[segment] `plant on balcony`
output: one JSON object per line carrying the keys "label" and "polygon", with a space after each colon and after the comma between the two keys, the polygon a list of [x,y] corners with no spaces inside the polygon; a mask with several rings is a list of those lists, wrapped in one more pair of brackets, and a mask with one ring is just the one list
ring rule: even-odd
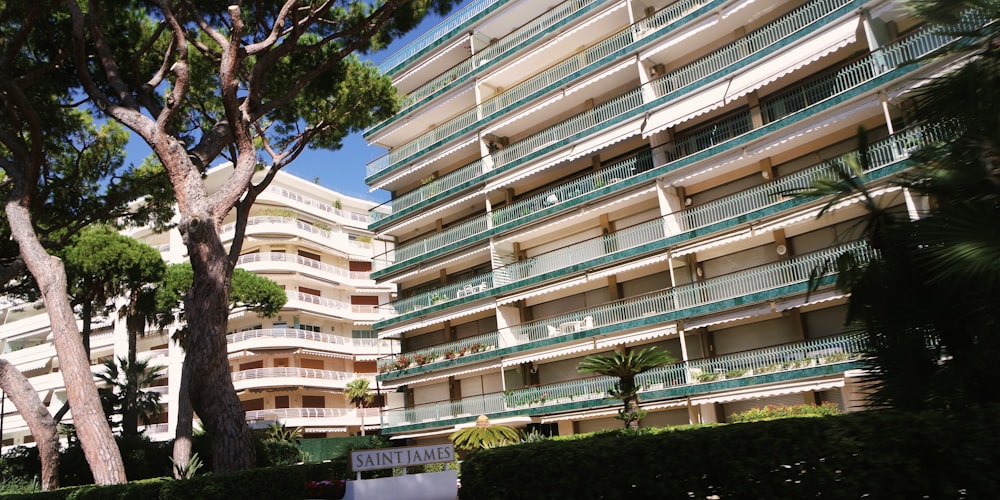
{"label": "plant on balcony", "polygon": [[444,358],[450,360],[455,358],[456,356],[456,350],[452,348],[451,348],[444,350]]}
{"label": "plant on balcony", "polygon": [[721,374],[716,372],[701,372],[696,375],[696,380],[702,383],[707,382],[711,382],[716,381],[720,379]]}
{"label": "plant on balcony", "polygon": [[410,366],[411,361],[409,357],[403,354],[398,355],[396,358],[393,366],[395,370],[401,370],[406,368]]}
{"label": "plant on balcony", "polygon": [[638,393],[638,387],[635,382],[636,376],[651,369],[671,363],[676,360],[669,352],[660,350],[655,347],[650,347],[638,351],[627,349],[615,351],[610,357],[606,357],[595,355],[587,356],[578,366],[579,372],[594,373],[620,378],[613,388],[609,391],[609,395],[622,401],[622,408],[616,418],[623,421],[625,428],[639,430],[639,421],[645,413],[639,408]]}
{"label": "plant on balcony", "polygon": [[416,363],[418,366],[422,366],[430,361],[430,356],[425,354],[419,353],[421,354],[416,354],[413,359]]}
{"label": "plant on balcony", "polygon": [[431,304],[437,304],[446,300],[446,296],[442,294],[436,292],[431,295],[430,300]]}
{"label": "plant on balcony", "polygon": [[749,370],[745,368],[737,368],[729,370],[725,373],[725,378],[728,379],[738,378],[748,374]]}
{"label": "plant on balcony", "polygon": [[462,347],[458,349],[456,353],[458,357],[459,356],[464,356],[468,351],[468,347],[466,346],[467,347]]}
{"label": "plant on balcony", "polygon": [[339,198],[333,201],[333,207],[338,210],[342,209],[342,202]]}
{"label": "plant on balcony", "polygon": [[785,418],[808,417],[820,417],[825,416],[838,415],[842,413],[841,409],[835,404],[827,401],[819,405],[808,404],[792,405],[768,405],[764,407],[753,408],[742,412],[732,414],[728,420],[732,423],[757,422]]}

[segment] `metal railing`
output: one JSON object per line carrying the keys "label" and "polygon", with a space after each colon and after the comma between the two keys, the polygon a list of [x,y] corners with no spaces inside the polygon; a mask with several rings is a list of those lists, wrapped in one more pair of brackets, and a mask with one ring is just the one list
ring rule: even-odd
{"label": "metal railing", "polygon": [[281,252],[261,252],[241,255],[237,261],[237,265],[241,265],[259,262],[287,262],[311,268],[343,278],[347,278],[357,280],[370,280],[370,272],[352,271],[298,255]]}
{"label": "metal railing", "polygon": [[[831,365],[859,360],[867,348],[866,334],[844,334],[695,360],[681,361],[645,372],[635,378],[641,394],[672,388],[691,387],[690,394],[699,394],[698,384],[779,372],[790,372],[822,365]],[[406,408],[386,410],[383,414],[383,427],[392,427],[466,416],[487,415],[537,408],[542,412],[547,407],[582,401],[609,398],[609,391],[616,386],[618,379],[614,377],[599,376],[474,396],[455,401],[428,403]]]}
{"label": "metal railing", "polygon": [[272,192],[284,197],[334,215],[338,217],[361,223],[367,225],[370,220],[368,214],[344,210],[330,204],[281,187],[272,186],[266,189],[268,192]]}
{"label": "metal railing", "polygon": [[[838,7],[848,4],[854,0],[814,0],[809,3],[730,44],[741,47],[740,51],[721,49],[684,66],[648,84],[658,98],[698,80],[704,80],[753,55],[777,44],[779,40],[828,15]],[[484,161],[488,169],[496,169],[509,165],[544,146],[604,123],[644,105],[643,91],[646,86],[640,86],[592,109],[535,133],[467,167]],[[633,43],[632,30],[624,30],[617,35],[620,39],[613,37],[593,48],[595,53],[584,52],[583,56],[588,64],[601,58],[602,52],[613,53]],[[453,174],[465,177],[470,173],[456,174],[467,169],[463,167],[438,179],[440,193],[460,183],[442,181]],[[368,176],[373,176],[391,167],[388,160],[369,163]]]}
{"label": "metal railing", "polygon": [[[792,285],[808,283],[814,270],[849,251],[860,261],[868,261],[874,257],[874,252],[861,240],[729,274],[617,301],[556,316],[528,322],[485,334],[467,341],[482,344],[485,351],[495,347],[502,348],[566,336],[580,331],[601,328],[605,334],[616,326],[640,318],[680,312],[684,310],[735,299],[742,300],[749,296]],[[397,363],[398,359],[382,361],[379,370],[384,372],[400,370],[410,367],[418,354],[424,356],[425,362],[441,361],[447,350],[458,348],[460,344],[454,342],[402,354],[407,363]],[[827,276],[834,274],[832,270],[827,270]]]}
{"label": "metal railing", "polygon": [[440,43],[442,38],[447,37],[453,32],[464,27],[469,21],[474,19],[480,14],[497,4],[501,5],[508,0],[473,0],[466,6],[452,14],[441,22],[389,56],[377,65],[378,69],[383,73],[392,74],[411,58]]}
{"label": "metal railing", "polygon": [[[822,78],[763,100],[761,106],[766,123],[773,122],[847,91],[892,69],[869,71],[873,68],[885,68],[887,60],[899,59],[897,55],[890,58],[883,57],[882,52],[920,57],[930,53],[954,39],[937,28],[923,28]],[[556,188],[537,195],[540,199],[524,200],[500,209],[494,212],[494,226],[508,223],[520,216],[526,216],[547,205],[546,200],[563,203],[602,187],[606,181],[623,180],[648,170],[645,165],[640,166],[626,164],[648,161],[643,156],[612,167],[618,170],[598,172],[575,181],[576,185]],[[751,129],[750,111],[746,110],[729,116],[686,136],[680,136],[677,141],[658,148],[669,160],[657,169],[711,147],[743,135]],[[481,175],[481,160],[475,163],[475,168],[463,168],[434,181],[443,192]],[[973,26],[986,21],[967,15],[960,26]],[[456,179],[450,178],[455,173]]]}
{"label": "metal railing", "polygon": [[405,369],[409,367],[418,366],[462,358],[467,355],[486,351],[500,347],[499,332],[492,332],[438,345],[433,347],[415,350],[387,359],[379,360],[378,369],[380,373]]}
{"label": "metal railing", "polygon": [[274,328],[270,329],[259,329],[243,331],[226,335],[228,344],[263,338],[270,339],[294,339],[315,341],[342,346],[365,347],[382,347],[388,350],[393,346],[388,340],[354,338],[328,334],[294,328]]}
{"label": "metal railing", "polygon": [[237,371],[231,374],[233,381],[251,380],[268,378],[291,377],[340,381],[352,380],[361,376],[355,373],[326,370],[292,367],[275,367],[273,368],[261,368]]}

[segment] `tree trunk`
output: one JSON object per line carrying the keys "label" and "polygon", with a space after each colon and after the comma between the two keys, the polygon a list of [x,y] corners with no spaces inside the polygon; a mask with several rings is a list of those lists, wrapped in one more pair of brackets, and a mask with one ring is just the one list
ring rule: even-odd
{"label": "tree trunk", "polygon": [[194,273],[193,286],[185,300],[185,309],[188,321],[186,355],[182,377],[187,379],[191,406],[200,417],[212,443],[212,467],[214,472],[231,472],[255,467],[256,459],[251,433],[245,419],[245,412],[234,388],[227,355],[226,330],[232,269],[218,233],[217,224],[207,217],[182,220],[181,229],[184,235]]}
{"label": "tree trunk", "polygon": [[127,482],[123,461],[101,405],[99,395],[72,308],[68,300],[66,274],[61,260],[48,254],[39,242],[32,225],[27,203],[17,197],[14,192],[6,204],[6,212],[12,235],[19,245],[20,254],[39,286],[50,320],[53,340],[78,436],[97,485],[120,484]]}
{"label": "tree trunk", "polygon": [[27,424],[31,433],[35,440],[41,460],[41,489],[45,491],[58,488],[58,477],[59,451],[60,443],[55,422],[39,398],[36,391],[25,376],[6,360],[0,358],[0,387],[11,400],[18,412]]}
{"label": "tree trunk", "polygon": [[361,435],[364,436],[366,435],[365,430],[365,410],[362,404],[358,403],[358,408],[361,414]]}

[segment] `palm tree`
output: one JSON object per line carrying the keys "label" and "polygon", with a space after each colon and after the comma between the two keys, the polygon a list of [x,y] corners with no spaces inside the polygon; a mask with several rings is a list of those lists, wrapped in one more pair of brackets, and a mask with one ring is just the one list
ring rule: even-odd
{"label": "palm tree", "polygon": [[[918,118],[927,123],[948,126],[953,132],[951,137],[915,151],[912,157],[914,167],[893,183],[927,199],[926,208],[916,214],[872,204],[862,178],[855,173],[838,172],[838,179],[816,185],[804,195],[830,197],[827,208],[848,195],[862,195],[868,210],[865,236],[880,256],[866,263],[842,255],[838,262],[838,287],[851,294],[847,319],[867,331],[871,347],[867,357],[875,388],[873,403],[909,409],[970,405],[1000,401],[1000,389],[991,384],[996,359],[1000,356],[1000,90],[1000,49],[995,44],[974,42],[955,47],[976,51],[976,57],[949,74],[930,80],[914,98]],[[940,16],[953,2],[923,2]],[[866,157],[863,148],[858,160],[862,165]],[[1000,17],[1000,11],[988,14],[994,19]]]}
{"label": "palm tree", "polygon": [[595,373],[620,378],[614,388],[609,392],[612,397],[622,400],[623,407],[619,412],[618,418],[624,422],[625,428],[638,429],[640,420],[643,414],[638,405],[638,388],[635,383],[635,377],[639,374],[652,369],[675,361],[674,357],[667,351],[659,350],[654,346],[637,351],[627,349],[616,351],[609,357],[594,355],[588,356],[578,364],[578,371],[588,373]]}
{"label": "palm tree", "polygon": [[364,412],[363,407],[372,403],[375,398],[370,388],[368,379],[358,378],[348,383],[345,388],[344,395],[347,400],[358,408],[361,414],[361,435],[365,436]]}
{"label": "palm tree", "polygon": [[452,433],[449,437],[456,447],[469,451],[474,450],[492,448],[518,442],[519,438],[518,432],[511,427],[503,425],[492,425],[486,415],[481,415],[477,418],[475,427],[465,428]]}
{"label": "palm tree", "polygon": [[116,360],[110,359],[104,362],[105,371],[95,375],[107,385],[99,390],[109,420],[112,414],[121,415],[122,436],[133,436],[138,434],[137,426],[140,421],[145,424],[151,423],[163,411],[159,401],[161,396],[158,392],[140,390],[154,384],[164,367],[156,365],[151,366],[147,360],[130,361],[125,357],[120,357]]}

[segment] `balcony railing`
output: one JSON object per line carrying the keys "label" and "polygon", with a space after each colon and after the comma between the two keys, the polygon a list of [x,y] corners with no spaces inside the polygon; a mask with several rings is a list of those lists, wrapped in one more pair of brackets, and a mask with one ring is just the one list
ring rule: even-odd
{"label": "balcony railing", "polygon": [[247,411],[245,417],[247,421],[271,420],[280,420],[296,418],[343,418],[347,417],[356,418],[360,418],[363,410],[365,417],[378,417],[379,412],[377,408],[366,408],[362,409],[350,408],[274,408],[276,409],[255,410]]}
{"label": "balcony railing", "polygon": [[285,378],[290,377],[342,381],[352,380],[361,376],[355,373],[327,370],[313,369],[294,367],[276,367],[274,368],[261,368],[237,371],[231,374],[233,382],[244,380],[250,380],[270,378]]}
{"label": "balcony railing", "polygon": [[498,6],[505,4],[508,0],[474,0],[458,11],[452,14],[434,27],[419,36],[378,64],[378,69],[383,73],[392,75],[411,59],[438,45],[458,31],[466,28],[469,23],[477,19],[484,13]]}
{"label": "balcony railing", "polygon": [[293,339],[315,341],[340,346],[362,347],[367,348],[381,347],[388,351],[393,347],[388,340],[352,338],[293,328],[275,328],[273,329],[258,329],[233,333],[226,336],[227,343],[231,344],[256,339]]}
{"label": "balcony railing", "polygon": [[[293,227],[299,230],[319,236],[328,239],[332,238],[333,234],[342,232],[337,228],[324,229],[294,218],[277,216],[254,216],[247,219],[247,228],[260,225],[284,225]],[[220,235],[234,231],[235,227],[235,223],[228,223],[220,227]]]}
{"label": "balcony railing", "polygon": [[[845,252],[852,252],[859,261],[868,261],[874,256],[873,251],[863,242],[853,242],[729,274],[580,310],[573,312],[520,324],[488,334],[497,336],[498,355],[507,349],[542,341],[558,342],[586,330],[594,334],[604,334],[635,327],[635,320],[642,320],[643,324],[655,324],[678,319],[687,316],[747,305],[787,294],[804,292],[814,270]],[[456,347],[450,344],[433,347],[432,360],[442,360],[445,350]],[[383,365],[383,369],[403,370],[407,367]],[[383,328],[390,321],[384,321],[375,328]]]}
{"label": "balcony railing", "polygon": [[500,344],[500,334],[496,331],[428,348],[411,351],[391,358],[380,360],[378,366],[379,373],[402,370],[407,368],[433,364],[437,362],[456,359],[497,348]]}
{"label": "balcony railing", "polygon": [[[759,375],[786,373],[793,378],[796,372],[801,373],[810,368],[858,361],[867,349],[866,334],[845,334],[707,358],[678,362],[640,374],[636,379],[641,393],[654,396],[661,391],[676,389],[671,397],[680,397],[708,392],[712,389],[707,383],[746,377],[749,386],[767,384],[769,380],[750,378]],[[484,414],[490,416],[511,412],[526,413],[535,415],[544,414],[554,407],[594,400],[604,402],[608,397],[608,392],[618,381],[616,377],[599,376],[464,398],[459,401],[423,404],[401,409],[386,410],[383,414],[383,429]],[[608,399],[607,405],[615,404]],[[651,401],[648,396],[643,401]]]}
{"label": "balcony railing", "polygon": [[251,263],[264,262],[286,262],[311,268],[342,278],[346,278],[354,280],[370,280],[370,272],[350,271],[346,269],[328,264],[312,259],[292,254],[281,252],[262,252],[258,253],[246,254],[240,256],[237,261],[237,266]]}
{"label": "balcony railing", "polygon": [[[845,165],[850,157],[858,155],[856,151],[765,184],[657,219],[543,254],[497,269],[489,281],[482,277],[456,285],[463,289],[479,280],[479,288],[485,283],[502,286],[549,274],[560,270],[575,269],[594,259],[606,259],[610,254],[657,243],[656,249],[666,248],[694,235],[689,233],[711,226],[716,230],[721,230],[740,222],[752,214],[762,216],[772,212],[770,208],[779,205],[786,209],[806,203],[806,199],[789,199],[785,195],[793,190],[807,188],[816,180],[832,176],[831,163]],[[875,174],[877,178],[893,172],[880,172],[883,168],[897,164],[909,157],[909,151],[947,136],[948,132],[940,127],[918,127],[906,130],[871,145],[868,150],[868,174]],[[472,295],[468,293],[455,294],[435,290],[414,298],[388,311],[402,314],[413,310],[410,301],[422,307]],[[496,211],[493,216],[498,225],[517,220],[504,218],[522,209],[525,216],[533,215],[546,205],[537,203],[542,194],[525,201],[536,204],[512,204],[509,210]],[[585,194],[604,186],[596,184],[593,176],[589,176],[547,192],[550,197],[560,192],[569,200],[581,195],[567,194],[569,189]],[[480,233],[464,235],[458,231],[450,230],[439,234],[438,246],[427,251],[441,251],[451,241],[475,237]],[[665,227],[674,226],[679,229],[667,233]],[[417,258],[425,254],[413,254],[410,259]],[[635,165],[632,159],[622,165]],[[601,175],[608,175],[607,170],[602,170]],[[557,198],[551,204],[561,203]],[[436,296],[436,301],[426,298]],[[399,248],[414,248],[405,245]],[[485,217],[476,220],[484,221]]]}
{"label": "balcony railing", "polygon": [[[741,51],[721,49],[680,68],[649,84],[658,98],[647,104],[643,97],[645,86],[636,88],[593,109],[536,133],[491,155],[437,179],[439,192],[445,192],[491,170],[511,167],[528,155],[536,153],[541,146],[561,145],[570,138],[599,125],[606,126],[624,113],[631,113],[642,107],[651,108],[662,103],[669,92],[671,100],[695,90],[694,82],[709,82],[719,75],[783,47],[783,43],[778,42],[794,34],[798,36],[821,29],[820,19],[841,15],[840,8],[857,0],[815,0],[806,4],[731,44],[740,47]],[[584,53],[585,57],[601,59],[604,54],[613,54],[622,51],[632,43],[632,30],[625,30],[618,35],[621,39],[613,37],[592,48],[595,52],[591,54]],[[375,163],[369,164],[369,179],[391,167],[386,159],[385,164]],[[682,77],[681,84],[662,85]],[[474,170],[476,175],[471,177],[467,169]],[[393,212],[399,211],[394,203]],[[771,41],[766,45],[761,45],[764,41]]]}
{"label": "balcony railing", "polygon": [[313,207],[340,218],[346,219],[366,225],[370,222],[368,214],[346,211],[327,203],[284,188],[271,186],[266,191],[272,192],[289,199],[308,206]]}
{"label": "balcony railing", "polygon": [[[399,113],[389,121],[399,120],[400,116],[454,82],[497,63],[511,53],[549,32],[554,28],[589,11],[591,7],[601,3],[601,0],[570,0],[560,4],[499,40],[480,50],[467,59],[405,96]],[[437,126],[435,130],[398,147],[376,159],[368,165],[369,174],[390,168],[418,151],[425,149],[467,129],[472,124],[479,123],[484,114],[492,114],[490,110],[496,104],[475,107]],[[380,125],[371,130],[377,130]]]}
{"label": "balcony railing", "polygon": [[[902,39],[817,80],[766,99],[760,104],[768,124],[783,119],[785,127],[807,115],[797,113],[805,109],[818,109],[830,98],[844,93],[874,79],[884,73],[875,74],[873,68],[885,67],[886,61],[926,55],[953,39],[936,29],[921,29]],[[570,201],[593,199],[594,193],[608,192],[604,185],[636,178],[634,182],[621,182],[622,187],[633,185],[649,176],[638,177],[648,170],[651,154],[644,153],[560,187],[540,193],[531,199],[522,200],[494,212],[494,228],[521,218],[534,217],[539,210],[547,210],[551,206],[570,207]],[[735,138],[745,136],[750,127],[750,114],[748,110],[730,116],[659,148],[668,157],[668,163],[655,168],[657,175],[681,167],[681,160]],[[476,240],[465,233],[450,228],[437,237],[452,245],[458,242],[469,243]],[[380,269],[391,267],[401,267],[406,264],[398,259],[393,262],[388,261],[394,256],[388,253],[385,258],[375,260]],[[979,20],[967,17],[965,25],[975,25]],[[438,252],[451,247],[444,246],[432,250]],[[883,58],[882,51],[895,55]],[[434,182],[447,181],[446,176]]]}

